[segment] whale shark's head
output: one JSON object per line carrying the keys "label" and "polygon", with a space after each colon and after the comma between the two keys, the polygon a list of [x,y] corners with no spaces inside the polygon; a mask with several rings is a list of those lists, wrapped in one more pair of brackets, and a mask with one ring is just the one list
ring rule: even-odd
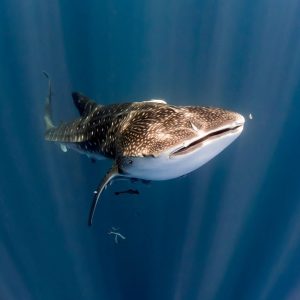
{"label": "whale shark's head", "polygon": [[[139,135],[136,138],[131,140],[130,148],[133,155],[128,154],[120,158],[119,167],[125,176],[139,178],[149,180],[164,180],[179,177],[196,170],[218,154],[236,139],[242,132],[245,120],[243,116],[237,113],[218,108],[202,107],[173,107],[171,112],[169,106],[164,113],[163,108],[153,124],[146,126],[147,130],[141,130]],[[138,124],[141,126],[142,122]]]}

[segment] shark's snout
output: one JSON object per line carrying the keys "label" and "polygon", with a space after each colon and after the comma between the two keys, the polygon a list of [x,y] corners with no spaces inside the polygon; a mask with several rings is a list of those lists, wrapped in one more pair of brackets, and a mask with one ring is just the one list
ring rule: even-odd
{"label": "shark's snout", "polygon": [[236,118],[235,122],[236,126],[243,126],[245,122],[245,120],[244,116],[240,115],[242,114],[234,113],[236,114]]}

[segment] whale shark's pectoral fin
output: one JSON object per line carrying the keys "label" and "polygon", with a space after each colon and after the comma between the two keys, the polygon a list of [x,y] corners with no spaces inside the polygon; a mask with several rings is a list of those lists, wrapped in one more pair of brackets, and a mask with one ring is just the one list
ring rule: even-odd
{"label": "whale shark's pectoral fin", "polygon": [[98,185],[97,190],[94,191],[94,195],[92,203],[90,210],[88,224],[90,227],[92,224],[94,215],[97,204],[100,198],[102,192],[111,181],[111,180],[115,178],[115,177],[122,176],[119,172],[119,169],[117,164],[114,164],[111,169],[110,169],[102,180],[100,184]]}

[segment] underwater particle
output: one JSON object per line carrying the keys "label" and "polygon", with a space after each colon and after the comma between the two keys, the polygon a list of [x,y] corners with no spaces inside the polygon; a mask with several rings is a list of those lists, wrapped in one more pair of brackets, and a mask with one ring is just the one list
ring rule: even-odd
{"label": "underwater particle", "polygon": [[249,115],[249,119],[252,120],[253,118],[252,114],[250,113]]}
{"label": "underwater particle", "polygon": [[125,238],[126,240],[126,237],[122,235],[122,234],[118,232],[119,228],[112,227],[112,230],[108,232],[108,235],[115,235],[114,242],[115,240],[115,244],[118,244],[118,239],[119,237],[124,240]]}

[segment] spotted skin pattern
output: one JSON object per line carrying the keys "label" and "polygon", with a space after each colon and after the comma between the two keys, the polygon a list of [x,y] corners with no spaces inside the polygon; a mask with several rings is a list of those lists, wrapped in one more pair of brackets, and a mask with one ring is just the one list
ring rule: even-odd
{"label": "spotted skin pattern", "polygon": [[150,102],[137,102],[108,105],[98,105],[84,96],[73,92],[74,102],[82,116],[74,121],[69,123],[64,123],[56,127],[47,130],[45,136],[46,140],[76,145],[74,146],[87,153],[103,155],[108,158],[127,157],[134,157],[155,156],[167,149],[175,146],[183,140],[193,138],[197,136],[197,130],[212,130],[227,121],[232,122],[236,117],[236,113],[226,111],[222,109],[216,108],[189,106],[173,106],[162,103]]}
{"label": "spotted skin pattern", "polygon": [[[137,173],[136,161],[141,159],[148,162],[165,153],[175,154],[172,149],[176,149],[176,155],[183,155],[195,148],[193,141],[202,141],[199,137],[214,132],[220,133],[225,126],[229,127],[225,130],[230,130],[236,120],[242,120],[239,126],[243,124],[243,117],[236,113],[217,108],[194,106],[177,106],[169,105],[163,101],[155,100],[108,105],[100,105],[79,93],[72,93],[74,103],[80,114],[79,118],[71,122],[63,123],[56,127],[53,123],[51,113],[51,100],[52,96],[51,81],[48,74],[44,72],[49,84],[49,91],[46,99],[44,120],[46,128],[45,139],[59,143],[64,151],[69,147],[94,158],[106,157],[114,161],[111,168],[105,175],[95,191],[87,224],[91,225],[97,204],[104,189],[113,179],[120,177],[148,179],[144,177],[135,177],[131,175]],[[134,167],[136,173],[128,172],[129,164]],[[194,170],[197,166],[192,162]],[[188,147],[184,148],[187,141]],[[155,169],[155,176],[158,170]]]}

